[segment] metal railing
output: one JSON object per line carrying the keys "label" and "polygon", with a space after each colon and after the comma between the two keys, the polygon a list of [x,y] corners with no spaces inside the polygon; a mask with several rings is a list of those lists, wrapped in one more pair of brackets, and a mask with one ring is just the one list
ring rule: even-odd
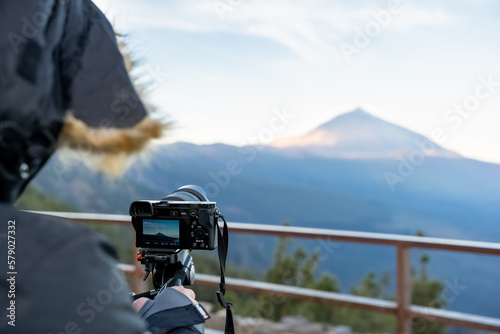
{"label": "metal railing", "polygon": [[[228,223],[229,231],[233,233],[260,234],[281,237],[288,237],[362,243],[394,247],[396,251],[397,296],[395,301],[356,296],[346,294],[322,291],[241,279],[227,278],[226,282],[231,290],[238,290],[259,293],[278,293],[282,296],[310,301],[315,301],[391,314],[395,316],[397,321],[397,333],[411,333],[411,320],[416,319],[456,326],[468,327],[473,329],[495,331],[500,332],[500,318],[494,318],[421,306],[411,305],[411,271],[410,248],[418,248],[473,253],[500,256],[500,243],[493,243],[387,234],[285,226],[276,226],[241,223]],[[130,217],[123,215],[113,215],[78,213],[37,212],[43,214],[55,216],[74,221],[107,223],[130,224]],[[120,268],[127,274],[133,276],[133,287],[134,291],[142,290],[141,285],[144,269],[138,263],[134,265],[121,264]],[[220,277],[201,274],[196,274],[196,283],[202,285],[218,286]]]}

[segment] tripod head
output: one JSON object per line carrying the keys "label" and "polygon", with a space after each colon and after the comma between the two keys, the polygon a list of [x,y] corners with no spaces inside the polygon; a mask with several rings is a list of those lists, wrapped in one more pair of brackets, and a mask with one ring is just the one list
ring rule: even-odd
{"label": "tripod head", "polygon": [[134,300],[141,297],[154,298],[164,286],[169,287],[173,286],[190,285],[194,284],[195,272],[195,267],[189,250],[181,250],[145,249],[139,249],[138,260],[145,265],[145,269],[146,273],[143,279],[145,281],[151,272],[154,289],[143,293],[133,295]]}

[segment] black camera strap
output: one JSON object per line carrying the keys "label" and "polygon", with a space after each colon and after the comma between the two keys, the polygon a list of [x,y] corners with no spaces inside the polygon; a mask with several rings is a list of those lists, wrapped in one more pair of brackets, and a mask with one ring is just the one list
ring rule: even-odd
{"label": "black camera strap", "polygon": [[225,271],[226,261],[228,249],[228,231],[227,222],[222,215],[218,216],[224,221],[223,233],[218,225],[218,252],[221,276],[220,277],[220,289],[217,293],[217,297],[220,305],[226,309],[226,313],[225,334],[235,334],[232,312],[230,306],[233,304],[225,300],[225,293],[226,289],[225,278]]}

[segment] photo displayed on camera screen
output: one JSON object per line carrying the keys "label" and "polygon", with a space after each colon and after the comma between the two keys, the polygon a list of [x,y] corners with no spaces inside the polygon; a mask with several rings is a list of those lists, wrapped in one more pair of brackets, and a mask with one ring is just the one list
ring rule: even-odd
{"label": "photo displayed on camera screen", "polygon": [[161,220],[143,219],[143,235],[149,238],[146,239],[158,241],[163,243],[167,243],[173,245],[180,245],[179,230],[180,220]]}

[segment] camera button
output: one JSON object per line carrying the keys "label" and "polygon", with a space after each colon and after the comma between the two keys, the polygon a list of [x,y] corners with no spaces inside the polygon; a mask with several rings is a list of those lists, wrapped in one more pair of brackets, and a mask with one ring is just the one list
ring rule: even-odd
{"label": "camera button", "polygon": [[197,229],[194,233],[194,234],[197,239],[201,239],[205,237],[205,232],[203,230],[199,229]]}

